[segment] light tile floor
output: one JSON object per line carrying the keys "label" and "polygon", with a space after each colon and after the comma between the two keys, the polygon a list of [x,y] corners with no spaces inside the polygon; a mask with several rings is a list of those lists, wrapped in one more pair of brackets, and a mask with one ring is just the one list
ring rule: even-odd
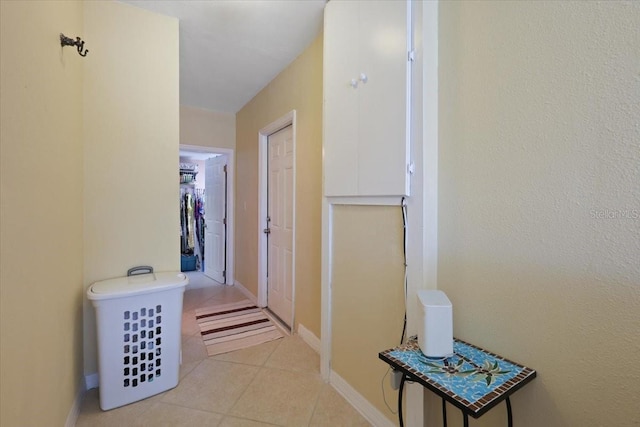
{"label": "light tile floor", "polygon": [[295,335],[250,348],[211,357],[207,356],[195,319],[195,308],[243,300],[245,296],[236,287],[219,285],[199,273],[189,273],[190,281],[184,296],[182,328],[183,363],[180,368],[180,383],[176,388],[141,401],[105,412],[99,408],[98,390],[90,390],[85,396],[76,426],[80,427],[119,426],[195,426],[244,427],[277,426],[370,426],[368,422],[329,385],[322,381],[319,372],[319,355]]}

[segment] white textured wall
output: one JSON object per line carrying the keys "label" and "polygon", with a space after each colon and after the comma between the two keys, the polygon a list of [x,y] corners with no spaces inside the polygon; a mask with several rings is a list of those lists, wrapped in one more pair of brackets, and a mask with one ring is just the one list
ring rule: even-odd
{"label": "white textured wall", "polygon": [[218,112],[182,105],[180,108],[180,144],[220,148],[235,149],[236,127],[235,113]]}
{"label": "white textured wall", "polygon": [[320,244],[321,212],[320,207],[322,180],[322,37],[318,36],[309,47],[263,89],[237,113],[236,189],[235,234],[235,279],[256,295],[258,287],[258,236],[260,232],[258,225],[258,131],[291,111],[296,110],[296,207],[296,269],[295,312],[296,324],[301,324],[314,334],[320,337]]}
{"label": "white textured wall", "polygon": [[81,2],[57,1],[0,1],[0,339],[0,425],[4,427],[21,426],[63,426],[80,388],[82,361],[82,301],[83,231],[82,204],[83,172],[82,120],[83,58],[71,47],[60,48],[59,36],[61,31],[70,36],[83,35],[83,6]]}
{"label": "white textured wall", "polygon": [[[84,277],[86,287],[95,281],[126,275],[127,269],[137,265],[151,265],[158,271],[175,271],[180,269],[179,244],[179,181],[178,177],[179,109],[178,20],[155,14],[139,8],[113,1],[85,2],[84,28],[86,40],[91,40],[89,55],[85,59],[84,88],[84,245],[85,254]],[[84,329],[85,373],[91,374],[97,371],[94,309],[89,301],[85,301]]]}
{"label": "white textured wall", "polygon": [[387,378],[383,379],[389,367],[377,357],[378,352],[398,345],[402,332],[404,311],[403,274],[403,254],[402,211],[400,206],[360,206],[338,205],[333,208],[333,232],[331,292],[332,302],[331,369],[346,381],[385,416],[393,421],[396,417],[384,402],[383,390],[392,409],[397,406],[397,393],[392,390]]}
{"label": "white textured wall", "polygon": [[[513,396],[515,423],[518,427],[588,426],[640,426],[638,403],[640,390],[640,174],[640,2],[442,2],[440,7],[439,286],[453,301],[455,335],[537,369],[539,378]],[[492,426],[505,421],[502,407],[473,425]]]}

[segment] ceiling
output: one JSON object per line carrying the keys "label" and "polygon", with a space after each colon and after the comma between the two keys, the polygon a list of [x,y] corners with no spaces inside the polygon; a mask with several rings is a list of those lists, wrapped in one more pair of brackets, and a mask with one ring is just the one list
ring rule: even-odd
{"label": "ceiling", "polygon": [[178,18],[180,29],[180,104],[216,111],[236,113],[307,47],[321,31],[325,0],[185,0],[181,1],[165,0],[120,0],[126,3],[158,13]]}

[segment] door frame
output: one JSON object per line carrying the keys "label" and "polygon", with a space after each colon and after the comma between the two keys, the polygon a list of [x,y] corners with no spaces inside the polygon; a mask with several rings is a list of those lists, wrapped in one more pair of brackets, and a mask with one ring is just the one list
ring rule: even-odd
{"label": "door frame", "polygon": [[234,205],[235,195],[234,191],[235,173],[235,150],[233,149],[180,144],[180,150],[206,154],[219,154],[227,156],[227,181],[226,190],[227,216],[226,239],[226,278],[225,285],[234,285],[234,244],[235,240],[234,225]]}
{"label": "door frame", "polygon": [[262,128],[258,133],[259,156],[258,193],[259,202],[258,217],[258,305],[263,308],[268,306],[267,285],[267,256],[268,252],[267,235],[262,231],[267,227],[266,220],[268,212],[268,137],[278,131],[290,125],[292,126],[293,159],[293,176],[292,211],[293,227],[292,258],[292,269],[291,273],[292,283],[292,308],[291,333],[294,332],[296,317],[295,304],[296,294],[296,190],[296,110],[291,111]]}

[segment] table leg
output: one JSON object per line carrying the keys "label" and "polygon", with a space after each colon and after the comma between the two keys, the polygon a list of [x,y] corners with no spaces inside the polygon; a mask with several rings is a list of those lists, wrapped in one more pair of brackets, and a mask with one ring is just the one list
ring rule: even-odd
{"label": "table leg", "polygon": [[464,427],[469,427],[469,423],[468,416],[464,411],[463,414],[463,423]]}
{"label": "table leg", "polygon": [[508,426],[508,427],[512,427],[513,426],[512,417],[512,410],[510,400],[508,396],[505,400],[506,402],[507,408]]}
{"label": "table leg", "polygon": [[399,427],[404,427],[403,418],[402,404],[403,396],[403,392],[406,376],[403,374],[401,378],[400,387],[399,385],[398,406]]}
{"label": "table leg", "polygon": [[447,427],[447,419],[446,406],[446,402],[444,398],[442,400],[442,413],[443,423],[443,427]]}

